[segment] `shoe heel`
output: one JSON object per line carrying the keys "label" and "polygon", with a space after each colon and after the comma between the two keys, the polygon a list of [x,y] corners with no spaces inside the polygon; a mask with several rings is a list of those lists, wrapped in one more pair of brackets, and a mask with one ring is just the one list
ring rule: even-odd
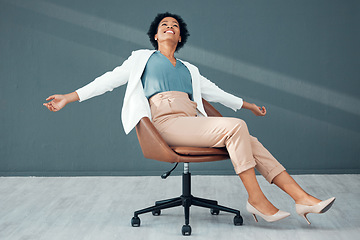
{"label": "shoe heel", "polygon": [[311,224],[307,217],[306,217],[308,213],[317,213],[317,214],[326,212],[327,211],[328,211],[334,202],[335,201],[335,197],[331,197],[333,198],[330,198],[312,206],[310,206],[298,204],[295,205],[296,209],[296,211],[300,216],[304,217],[308,224]]}
{"label": "shoe heel", "polygon": [[258,220],[255,214],[252,214],[254,218],[255,222],[258,222]]}
{"label": "shoe heel", "polygon": [[311,224],[307,217],[307,213],[306,213],[302,215],[301,215],[307,222],[309,225]]}

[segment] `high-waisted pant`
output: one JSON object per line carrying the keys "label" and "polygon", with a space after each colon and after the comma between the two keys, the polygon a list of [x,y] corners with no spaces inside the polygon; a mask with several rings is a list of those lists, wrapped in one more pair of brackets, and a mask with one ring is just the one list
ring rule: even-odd
{"label": "high-waisted pant", "polygon": [[153,123],[163,138],[170,146],[209,147],[226,147],[233,165],[236,173],[239,174],[251,168],[256,168],[265,178],[268,182],[272,183],[272,180],[285,169],[256,138],[250,135],[246,124],[242,119],[223,117],[197,117],[196,103],[190,100],[187,93],[175,91],[170,91],[157,94],[149,99]]}

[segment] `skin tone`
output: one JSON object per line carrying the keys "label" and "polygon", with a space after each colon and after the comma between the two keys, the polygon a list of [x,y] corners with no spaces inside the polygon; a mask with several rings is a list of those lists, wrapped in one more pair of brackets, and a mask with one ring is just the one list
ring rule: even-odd
{"label": "skin tone", "polygon": [[44,103],[42,104],[46,107],[51,111],[54,112],[56,112],[60,110],[64,107],[69,103],[80,100],[80,99],[77,93],[75,92],[71,92],[73,93],[65,94],[66,95],[57,94],[50,96],[45,100],[50,102]]}
{"label": "skin tone", "polygon": [[178,21],[175,19],[170,17],[166,17],[159,23],[158,28],[157,34],[155,34],[154,38],[158,43],[158,49],[163,55],[167,57],[174,66],[176,66],[176,59],[174,55],[178,42],[181,42],[180,29]]}
{"label": "skin tone", "polygon": [[[171,17],[165,17],[159,24],[157,33],[154,37],[158,44],[158,49],[164,56],[168,58],[171,63],[176,67],[176,59],[174,55],[177,45],[181,40],[179,24],[177,20]],[[278,210],[264,195],[256,179],[254,168],[251,168],[239,174],[239,176],[243,183],[248,193],[249,197],[248,202],[265,215],[274,215]],[[306,205],[314,205],[322,201],[305,192],[285,170],[273,179],[273,183],[276,185],[294,199],[295,203]],[[58,111],[64,107],[69,103],[80,100],[76,91],[68,94],[62,95],[58,94],[50,96],[45,100],[49,102],[42,104],[51,111],[55,112]],[[244,101],[242,108],[250,110],[255,116],[266,116],[266,110],[264,106],[260,107],[255,104]]]}

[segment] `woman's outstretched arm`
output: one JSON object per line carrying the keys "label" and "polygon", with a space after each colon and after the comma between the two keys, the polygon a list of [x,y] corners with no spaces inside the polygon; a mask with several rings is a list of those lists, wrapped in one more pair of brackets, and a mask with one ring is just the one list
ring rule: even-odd
{"label": "woman's outstretched arm", "polygon": [[140,51],[134,51],[131,56],[120,65],[111,71],[109,71],[98,77],[93,81],[81,88],[71,93],[63,95],[59,94],[56,94],[49,97],[45,100],[47,101],[51,100],[52,101],[42,104],[46,107],[51,111],[55,112],[61,109],[69,103],[76,101],[83,101],[88,99],[102,94],[108,91],[112,91],[113,89],[122,85],[126,84],[129,78],[130,72],[133,66],[136,62],[135,54]]}
{"label": "woman's outstretched arm", "polygon": [[266,114],[266,110],[264,106],[260,107],[259,108],[256,104],[252,103],[249,103],[245,101],[243,101],[243,103],[242,108],[250,110],[257,116],[265,116]]}
{"label": "woman's outstretched arm", "polygon": [[257,116],[265,116],[266,114],[266,110],[264,106],[260,107],[253,103],[249,103],[245,101],[241,98],[235,96],[222,90],[214,83],[209,80],[203,76],[200,75],[200,80],[202,97],[204,97],[206,101],[207,100],[213,102],[218,102],[226,106],[231,108],[236,111],[238,109],[242,108],[250,110]]}
{"label": "woman's outstretched arm", "polygon": [[44,103],[42,104],[46,107],[51,111],[55,112],[60,110],[64,107],[69,103],[80,100],[79,99],[79,97],[77,93],[75,92],[71,92],[73,93],[65,94],[66,95],[57,94],[50,96],[45,100],[50,102]]}

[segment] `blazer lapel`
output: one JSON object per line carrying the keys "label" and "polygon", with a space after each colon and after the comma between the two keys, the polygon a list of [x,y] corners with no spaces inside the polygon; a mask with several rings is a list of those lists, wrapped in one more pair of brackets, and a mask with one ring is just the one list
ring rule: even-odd
{"label": "blazer lapel", "polygon": [[200,74],[197,68],[191,64],[185,61],[183,61],[179,59],[188,69],[190,73],[192,78],[193,96],[194,102],[198,103],[197,104],[197,108],[200,113],[205,116],[207,116],[206,112],[203,106],[201,92],[200,79]]}
{"label": "blazer lapel", "polygon": [[136,87],[141,81],[141,77],[144,70],[147,62],[148,60],[155,50],[144,50],[135,58],[136,64],[130,74],[130,75],[126,91],[125,93],[124,102],[126,102],[136,88]]}

